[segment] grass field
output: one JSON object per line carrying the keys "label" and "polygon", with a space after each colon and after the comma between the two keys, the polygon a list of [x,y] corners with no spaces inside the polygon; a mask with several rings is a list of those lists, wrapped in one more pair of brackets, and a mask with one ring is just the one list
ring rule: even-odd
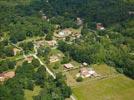
{"label": "grass field", "polygon": [[25,95],[25,99],[28,100],[33,100],[33,96],[37,96],[41,90],[42,89],[38,86],[35,86],[33,91],[28,90],[24,90]]}
{"label": "grass field", "polygon": [[[79,100],[133,100],[134,92],[134,80],[131,79],[123,75],[119,74],[118,75],[114,74],[116,75],[115,77],[111,77],[102,79],[94,80],[87,82],[84,84],[84,83],[80,85],[75,85],[77,86],[73,87],[72,86],[73,92],[77,98]],[[106,68],[106,66],[104,66],[101,70],[100,65],[99,67],[95,67],[97,71],[104,73],[105,73],[104,71]],[[107,68],[106,73],[108,71],[109,71]],[[113,72],[112,70],[111,72]]]}

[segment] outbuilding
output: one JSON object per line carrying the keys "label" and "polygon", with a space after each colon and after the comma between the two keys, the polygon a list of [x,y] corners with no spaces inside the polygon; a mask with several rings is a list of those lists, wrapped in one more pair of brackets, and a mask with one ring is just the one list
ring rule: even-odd
{"label": "outbuilding", "polygon": [[71,69],[75,67],[70,63],[66,64],[64,64],[64,67],[67,69]]}

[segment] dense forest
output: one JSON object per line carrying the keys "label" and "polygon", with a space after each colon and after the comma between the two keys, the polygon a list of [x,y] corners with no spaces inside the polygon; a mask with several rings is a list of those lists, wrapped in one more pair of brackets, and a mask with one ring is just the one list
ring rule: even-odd
{"label": "dense forest", "polygon": [[[134,14],[133,12],[134,8],[134,4],[133,0],[0,0],[0,59],[4,59],[7,57],[12,57],[13,53],[12,51],[13,47],[8,44],[15,44],[28,38],[40,36],[47,36],[48,40],[52,39],[53,33],[55,29],[55,25],[59,25],[60,29],[69,28],[79,28],[80,26],[76,24],[76,19],[77,17],[81,18],[83,22],[82,27],[81,35],[82,35],[79,39],[75,39],[71,45],[65,41],[58,41],[58,49],[62,51],[63,53],[68,54],[68,57],[81,63],[86,62],[89,64],[99,64],[104,63],[114,67],[120,72],[134,79]],[[62,73],[57,73],[57,79],[53,79],[47,74],[45,69],[41,66],[34,63],[30,64],[25,62],[16,70],[16,74],[15,78],[6,81],[4,85],[0,87],[0,99],[5,100],[24,100],[24,89],[34,90],[33,89],[34,84],[41,86],[43,89],[38,96],[34,97],[35,100],[63,100],[69,97],[71,93],[71,89],[66,85],[65,81],[65,77],[60,74]],[[2,60],[0,63],[0,72],[8,70],[13,69],[16,62],[12,62],[9,60]],[[19,44],[26,52],[33,49],[33,45],[30,41],[26,44]],[[96,29],[96,23],[102,23],[106,30],[101,31]],[[47,17],[47,20],[42,18],[43,17]],[[38,71],[35,71],[35,66]]]}
{"label": "dense forest", "polygon": [[[6,81],[4,85],[0,85],[0,99],[3,100],[25,100],[24,95],[24,89],[28,89],[32,91],[33,90],[35,85],[41,86],[43,88],[39,95],[34,97],[34,100],[63,100],[71,95],[71,91],[70,87],[67,86],[64,80],[65,80],[61,73],[58,73],[56,79],[54,79],[50,76],[48,75],[43,65],[42,67],[38,61],[39,60],[34,59],[32,62],[32,64],[28,64],[27,62],[23,62],[23,63],[16,71],[16,76],[13,78],[7,81]],[[35,68],[37,68],[37,71],[35,71]]]}
{"label": "dense forest", "polygon": [[[123,24],[124,21],[128,21],[129,19],[133,18],[133,15],[130,15],[129,12],[133,10],[133,1],[132,3],[127,1],[125,2],[122,0],[114,0],[110,1],[104,0],[93,0],[95,1],[89,0],[48,0],[30,0],[32,1],[28,0],[23,1],[23,3],[19,2],[13,0],[6,0],[11,2],[2,1],[4,2],[1,1],[1,20],[2,25],[1,28],[5,23],[5,25],[9,25],[9,23],[14,23],[14,25],[16,21],[23,20],[25,19],[24,16],[35,16],[40,15],[39,12],[40,10],[50,18],[59,18],[56,20],[61,21],[59,20],[69,21],[70,23],[76,19],[76,17],[81,17],[84,21],[85,24],[88,24],[89,27],[91,27],[95,25],[95,23],[100,22],[104,24],[105,26],[109,26],[114,24],[117,23]],[[15,2],[14,4],[12,3]]]}

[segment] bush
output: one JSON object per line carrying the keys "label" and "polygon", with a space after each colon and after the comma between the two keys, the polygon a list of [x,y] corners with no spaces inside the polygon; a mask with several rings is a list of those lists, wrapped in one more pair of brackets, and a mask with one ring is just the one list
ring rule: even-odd
{"label": "bush", "polygon": [[53,34],[51,33],[49,33],[47,34],[45,39],[48,40],[48,41],[53,39]]}
{"label": "bush", "polygon": [[53,66],[53,69],[58,69],[60,65],[57,63]]}
{"label": "bush", "polygon": [[75,80],[78,82],[82,82],[83,80],[83,78],[81,77],[79,77]]}
{"label": "bush", "polygon": [[33,59],[32,62],[32,64],[35,68],[40,66],[40,63],[37,59]]}

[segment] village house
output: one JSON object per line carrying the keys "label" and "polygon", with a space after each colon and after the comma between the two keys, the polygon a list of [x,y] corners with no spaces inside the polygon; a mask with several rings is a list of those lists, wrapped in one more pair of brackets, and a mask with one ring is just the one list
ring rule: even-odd
{"label": "village house", "polygon": [[66,64],[64,64],[64,67],[67,69],[71,69],[75,67],[70,63]]}
{"label": "village house", "polygon": [[84,67],[80,69],[80,76],[83,78],[91,77],[92,76],[96,76],[97,74],[93,69],[89,69],[89,68]]}
{"label": "village house", "polygon": [[72,31],[68,29],[63,29],[65,30],[60,31],[57,36],[57,37],[62,38],[63,38],[70,35],[71,33],[72,35]]}
{"label": "village house", "polygon": [[77,17],[77,25],[82,25],[83,21],[82,22],[81,18]]}
{"label": "village house", "polygon": [[128,11],[129,15],[133,15],[134,13],[134,11],[129,11],[129,13]]}
{"label": "village house", "polygon": [[46,41],[46,42],[49,46],[53,46],[57,45],[57,41],[56,40],[52,40],[50,41]]}
{"label": "village house", "polygon": [[99,30],[105,30],[105,29],[102,23],[97,23],[96,25],[96,29]]}
{"label": "village house", "polygon": [[84,61],[83,66],[87,67],[89,65],[85,62]]}
{"label": "village house", "polygon": [[15,72],[14,71],[10,71],[8,72],[4,72],[0,74],[0,82],[2,82],[9,79],[14,77],[15,76]]}
{"label": "village house", "polygon": [[42,19],[45,20],[47,20],[47,16],[43,15],[42,14]]}
{"label": "village house", "polygon": [[13,48],[13,52],[14,56],[18,54],[18,52],[19,54],[21,50],[17,48]]}
{"label": "village house", "polygon": [[80,38],[81,36],[82,35],[78,32],[73,33],[71,36],[73,37],[71,38],[77,39],[75,38]]}
{"label": "village house", "polygon": [[54,56],[50,56],[49,60],[51,64],[52,63],[59,61],[59,58],[58,57],[53,55]]}
{"label": "village house", "polygon": [[58,57],[62,57],[62,54],[58,53],[57,55]]}
{"label": "village house", "polygon": [[41,41],[36,41],[35,43],[37,47],[38,48],[44,46],[45,44],[44,40],[39,40]]}
{"label": "village house", "polygon": [[31,63],[33,59],[33,57],[31,56],[29,56],[24,59],[29,63]]}
{"label": "village house", "polygon": [[76,38],[80,38],[81,36],[80,32],[79,34],[78,32],[75,36]]}
{"label": "village house", "polygon": [[60,29],[60,25],[55,25],[55,29]]}

